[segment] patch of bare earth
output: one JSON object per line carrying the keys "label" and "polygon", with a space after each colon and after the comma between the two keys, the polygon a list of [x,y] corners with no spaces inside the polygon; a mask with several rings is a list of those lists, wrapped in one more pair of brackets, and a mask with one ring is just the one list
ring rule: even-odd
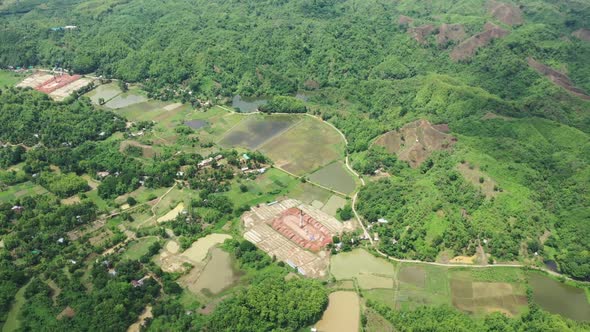
{"label": "patch of bare earth", "polygon": [[398,20],[398,24],[401,25],[408,25],[412,23],[413,23],[413,19],[409,17],[404,15],[400,15],[399,19]]}
{"label": "patch of bare earth", "polygon": [[530,57],[526,59],[530,67],[537,71],[540,74],[547,77],[549,79],[555,84],[563,88],[573,94],[581,98],[586,100],[590,100],[590,96],[589,96],[581,89],[575,87],[567,75],[551,68],[541,63]]}
{"label": "patch of bare earth", "polygon": [[477,50],[478,49],[487,45],[494,39],[505,37],[509,32],[492,23],[489,22],[484,25],[484,31],[481,32],[465,40],[455,47],[452,51],[450,55],[453,60],[456,61],[466,60],[474,56]]}
{"label": "patch of bare earth", "polygon": [[441,46],[447,45],[450,42],[457,42],[461,41],[465,39],[467,35],[464,28],[462,24],[445,24],[440,25],[439,32],[436,36],[436,43]]}
{"label": "patch of bare earth", "polygon": [[461,164],[457,164],[457,168],[462,175],[466,179],[470,182],[476,187],[480,189],[483,194],[488,198],[496,196],[499,192],[494,190],[495,187],[497,190],[497,183],[483,172],[477,167],[468,165],[468,163]]}
{"label": "patch of bare earth", "polygon": [[523,20],[521,10],[517,7],[511,4],[494,1],[493,0],[488,3],[488,10],[490,14],[503,23],[511,26],[523,24]]}
{"label": "patch of bare earth", "polygon": [[487,120],[500,119],[507,121],[511,121],[513,118],[496,114],[491,112],[487,112],[481,119],[483,120]]}
{"label": "patch of bare earth", "polygon": [[426,24],[428,25],[424,25],[417,27],[408,28],[407,33],[411,36],[418,42],[421,44],[427,44],[427,42],[426,38],[436,30],[435,26],[431,24]]}
{"label": "patch of bare earth", "polygon": [[588,29],[583,28],[573,32],[572,35],[577,38],[584,41],[590,41],[590,30]]}
{"label": "patch of bare earth", "polygon": [[[449,149],[456,142],[456,138],[437,129],[428,120],[419,120],[408,124],[399,130],[389,132],[383,135],[376,140],[375,144],[382,146],[389,152],[397,155],[399,159],[407,161],[413,167],[417,167],[430,156],[433,151]],[[442,129],[448,129],[448,127],[438,127]]]}

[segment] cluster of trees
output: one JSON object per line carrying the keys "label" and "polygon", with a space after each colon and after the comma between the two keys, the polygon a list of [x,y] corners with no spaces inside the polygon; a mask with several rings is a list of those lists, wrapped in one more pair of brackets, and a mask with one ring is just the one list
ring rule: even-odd
{"label": "cluster of trees", "polygon": [[294,331],[314,323],[319,320],[328,303],[327,291],[319,281],[311,279],[294,279],[286,282],[283,276],[270,275],[266,278],[262,278],[248,288],[221,302],[209,319],[203,330],[208,331],[260,331],[283,330]]}
{"label": "cluster of trees", "polygon": [[261,112],[268,113],[305,113],[308,111],[307,107],[304,102],[300,99],[294,97],[286,96],[275,96],[266,104],[260,106],[259,109]]}
{"label": "cluster of trees", "polygon": [[490,314],[479,320],[448,306],[430,307],[420,307],[414,310],[403,309],[399,310],[394,310],[383,304],[369,300],[366,305],[375,310],[391,323],[398,331],[484,331],[488,332],[532,331],[578,331],[587,329],[587,324],[569,320],[557,315],[553,315],[541,310],[535,304],[529,305],[529,310],[519,318],[512,319],[501,313]]}
{"label": "cluster of trees", "polygon": [[88,99],[79,99],[73,100],[69,103],[57,103],[53,101],[46,95],[36,91],[27,89],[8,88],[0,91],[0,141],[29,146],[33,146],[40,143],[48,147],[77,146],[89,140],[99,140],[109,137],[112,133],[125,129],[125,120],[111,112],[96,112]]}

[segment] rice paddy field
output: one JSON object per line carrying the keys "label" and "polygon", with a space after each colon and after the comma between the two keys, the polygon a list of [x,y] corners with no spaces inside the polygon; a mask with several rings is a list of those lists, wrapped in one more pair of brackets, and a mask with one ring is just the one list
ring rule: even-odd
{"label": "rice paddy field", "polygon": [[271,116],[265,115],[254,115],[248,117],[241,121],[228,132],[224,136],[219,143],[222,146],[227,148],[232,147],[240,147],[252,150],[256,150],[268,141],[282,133],[302,119],[298,116],[284,115],[275,115]]}
{"label": "rice paddy field", "polygon": [[0,202],[8,202],[21,197],[37,195],[46,194],[48,191],[44,188],[38,185],[28,181],[26,182],[15,185],[9,187],[0,191]]}
{"label": "rice paddy field", "polygon": [[135,91],[132,90],[127,92],[116,95],[116,96],[108,101],[104,106],[111,109],[118,109],[130,106],[135,104],[142,103],[148,101],[147,97]]}
{"label": "rice paddy field", "polygon": [[347,195],[353,193],[356,187],[356,181],[354,177],[346,168],[342,162],[335,162],[320,169],[309,176],[310,181],[318,183],[323,186],[327,187],[336,191]]}
{"label": "rice paddy field", "polygon": [[519,316],[527,310],[527,300],[526,291],[528,282],[533,291],[533,300],[547,311],[577,320],[588,320],[590,316],[590,304],[583,289],[564,284],[548,276],[536,271],[527,272],[519,268],[502,267],[492,268],[453,268],[411,263],[392,263],[382,258],[375,256],[363,249],[356,249],[350,252],[340,253],[331,257],[331,273],[337,281],[353,280],[365,298],[382,303],[394,309],[406,308],[410,309],[425,305],[451,305],[462,311],[478,316],[483,316],[492,312],[500,312],[508,316],[515,317]]}
{"label": "rice paddy field", "polygon": [[281,135],[269,141],[260,148],[261,151],[272,159],[277,166],[297,175],[304,175],[343,157],[345,144],[340,134],[328,125],[317,119],[306,116],[298,123]]}
{"label": "rice paddy field", "polygon": [[86,94],[86,97],[90,98],[95,105],[99,105],[99,101],[101,98],[106,102],[110,101],[117,96],[122,93],[122,92],[116,83],[110,83],[108,84],[100,85],[91,91]]}

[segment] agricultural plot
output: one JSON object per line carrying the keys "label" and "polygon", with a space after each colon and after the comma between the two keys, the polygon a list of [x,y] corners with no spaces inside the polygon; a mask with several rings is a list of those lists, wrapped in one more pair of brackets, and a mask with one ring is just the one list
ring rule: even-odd
{"label": "agricultural plot", "polygon": [[138,239],[138,240],[131,243],[124,252],[122,258],[128,260],[137,260],[148,252],[148,248],[154,243],[158,241],[158,238],[154,236],[149,236],[151,237],[146,237]]}
{"label": "agricultural plot", "polygon": [[336,191],[347,195],[353,193],[356,187],[356,181],[352,174],[348,171],[343,163],[339,162],[335,162],[315,172],[308,177],[310,181],[318,183],[323,186],[327,187]]}
{"label": "agricultural plot", "polygon": [[394,265],[383,259],[378,258],[363,249],[357,249],[349,252],[345,252],[332,256],[330,272],[337,280],[358,278],[360,274],[368,274],[378,276],[393,278],[394,276]]}
{"label": "agricultural plot", "polygon": [[154,260],[162,269],[163,271],[170,272],[179,272],[184,271],[186,266],[193,266],[198,269],[195,273],[200,271],[200,270],[204,265],[208,252],[215,246],[222,243],[227,239],[231,239],[231,236],[224,234],[218,234],[214,233],[199,239],[192,244],[191,247],[183,252],[180,252],[178,243],[174,241],[169,241],[160,253]]}
{"label": "agricultural plot", "polygon": [[[454,306],[463,311],[476,314],[486,314],[492,312],[500,312],[510,316],[515,316],[520,314],[526,306],[527,302],[524,284],[517,282],[509,282],[519,280],[513,278],[517,275],[511,273],[511,271],[500,271],[491,282],[493,271],[487,271],[482,274],[478,271],[458,269],[450,272],[451,301]],[[516,270],[516,273],[520,273],[520,270]]]}
{"label": "agricultural plot", "polygon": [[407,264],[405,263],[400,266],[398,273],[398,283],[397,292],[395,295],[395,308],[412,308],[423,305],[433,305],[450,304],[450,291],[448,277],[448,268],[441,267]]}
{"label": "agricultural plot", "polygon": [[337,195],[332,195],[322,208],[321,207],[322,211],[330,215],[335,216],[336,216],[337,212],[338,209],[343,207],[346,205],[347,201],[346,199],[341,197]]}
{"label": "agricultural plot", "polygon": [[108,83],[110,84],[105,84],[97,86],[96,88],[86,94],[85,96],[91,99],[92,102],[96,105],[98,105],[101,99],[107,102],[114,98],[123,92],[119,88],[116,83]]}
{"label": "agricultural plot", "polygon": [[277,169],[271,168],[263,174],[258,176],[255,180],[243,180],[242,184],[246,186],[247,190],[245,193],[237,186],[232,186],[229,192],[223,193],[237,206],[241,206],[246,204],[250,206],[275,200],[276,196],[287,195],[296,186],[300,183],[287,174]]}
{"label": "agricultural plot", "polygon": [[26,182],[11,186],[3,190],[0,190],[0,202],[6,202],[11,201],[15,199],[27,196],[40,195],[49,192],[45,188],[28,181]]}
{"label": "agricultural plot", "polygon": [[17,73],[10,71],[8,71],[0,70],[0,87],[5,86],[13,86],[22,80],[22,76]]}
{"label": "agricultural plot", "polygon": [[272,159],[277,166],[297,175],[303,175],[328,164],[338,159],[342,158],[345,145],[344,141],[340,134],[330,126],[312,117],[304,117],[302,121],[282,134],[269,141],[259,149]]}
{"label": "agricultural plot", "polygon": [[138,93],[131,91],[122,93],[113,98],[105,104],[105,107],[112,109],[119,109],[123,108],[148,101],[147,97]]}
{"label": "agricultural plot", "polygon": [[260,116],[250,116],[237,124],[222,138],[219,144],[224,147],[242,147],[251,150],[255,150],[271,139],[277,136],[287,130],[296,123],[300,121],[300,117],[287,115]]}
{"label": "agricultural plot", "polygon": [[326,204],[329,199],[333,194],[327,190],[313,185],[308,183],[304,183],[298,182],[298,184],[289,192],[289,196],[293,198],[301,201],[305,203],[321,209],[324,205],[318,207],[316,202],[320,202]]}

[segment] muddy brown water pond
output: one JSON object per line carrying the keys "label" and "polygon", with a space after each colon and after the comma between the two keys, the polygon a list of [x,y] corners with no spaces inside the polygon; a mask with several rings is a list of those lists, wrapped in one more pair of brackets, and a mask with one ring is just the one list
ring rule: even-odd
{"label": "muddy brown water pond", "polygon": [[236,282],[239,277],[239,273],[233,268],[230,254],[218,248],[213,248],[211,251],[211,258],[205,267],[195,284],[188,287],[195,292],[201,292],[206,295],[215,295],[228,288]]}
{"label": "muddy brown water pond", "polygon": [[347,291],[339,291],[329,294],[329,304],[321,319],[315,326],[318,331],[327,332],[356,332],[359,330],[360,320],[360,302],[358,296],[355,292]]}
{"label": "muddy brown water pond", "polygon": [[533,291],[533,300],[544,309],[552,313],[559,314],[568,318],[580,321],[590,321],[590,304],[583,289],[577,288],[560,282],[542,274],[531,271],[528,275],[528,279]]}

